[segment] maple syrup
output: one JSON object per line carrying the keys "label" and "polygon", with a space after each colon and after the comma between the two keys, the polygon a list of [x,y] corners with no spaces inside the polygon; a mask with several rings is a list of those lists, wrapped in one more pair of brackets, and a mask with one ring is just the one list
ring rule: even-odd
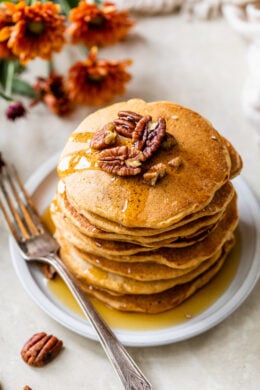
{"label": "maple syrup", "polygon": [[[238,268],[241,250],[241,243],[238,231],[236,234],[236,244],[226,260],[224,265],[220,271],[213,279],[213,280],[176,308],[160,314],[150,314],[126,313],[115,310],[108,307],[98,300],[91,298],[94,305],[103,318],[112,328],[130,330],[151,330],[160,329],[184,323],[188,321],[201,313],[213,304],[226,290],[232,281]],[[52,294],[66,307],[83,317],[84,315],[74,298],[60,277],[47,281],[47,285]],[[46,226],[53,232],[54,226],[51,220],[49,208],[43,214],[43,220]]]}

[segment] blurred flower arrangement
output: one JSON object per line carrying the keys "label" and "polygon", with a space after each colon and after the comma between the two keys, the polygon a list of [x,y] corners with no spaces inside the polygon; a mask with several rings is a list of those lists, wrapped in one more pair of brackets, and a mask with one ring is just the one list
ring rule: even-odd
{"label": "blurred flower arrangement", "polygon": [[[126,68],[131,64],[131,60],[112,61],[98,58],[98,48],[114,44],[123,39],[128,33],[134,22],[126,11],[119,11],[112,2],[90,1],[62,0],[54,2],[42,0],[0,1],[0,96],[6,103],[6,115],[8,119],[13,120],[26,115],[27,110],[22,102],[16,98],[20,95],[30,99],[30,107],[42,101],[54,113],[60,116],[68,114],[78,104],[93,106],[102,105],[112,101],[115,96],[124,94],[126,83],[132,78]],[[53,54],[61,51],[67,43],[80,46],[84,53],[83,60],[72,64],[68,71],[67,75],[57,74],[52,60]],[[21,78],[22,73],[27,69],[27,64],[37,58],[40,58],[48,63],[48,77],[38,77],[33,85]]]}

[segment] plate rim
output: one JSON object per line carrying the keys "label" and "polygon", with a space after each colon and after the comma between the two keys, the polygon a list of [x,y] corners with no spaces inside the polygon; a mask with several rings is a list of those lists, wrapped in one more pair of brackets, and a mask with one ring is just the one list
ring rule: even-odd
{"label": "plate rim", "polygon": [[[254,222],[253,226],[255,233],[255,243],[254,254],[251,267],[249,269],[246,277],[239,289],[236,290],[224,306],[219,307],[221,300],[232,286],[235,280],[236,275],[225,292],[205,310],[191,320],[185,323],[161,329],[139,331],[114,329],[116,335],[124,345],[134,347],[143,347],[165,345],[185,340],[203,333],[212,328],[224,320],[234,312],[246,299],[253,289],[258,280],[260,272],[260,259],[256,259],[256,254],[260,252],[260,208],[257,199],[244,178],[241,176],[232,180],[234,186],[239,185],[240,189],[249,199],[247,205],[251,212],[251,217]],[[17,275],[26,292],[33,300],[45,313],[68,329],[76,333],[93,340],[98,340],[97,336],[91,325],[87,321],[71,311],[71,310],[59,307],[43,292],[33,276],[30,265],[22,260],[14,240],[10,237],[9,244],[13,265]],[[33,194],[41,184],[55,169],[58,160],[59,154],[55,154],[36,169],[25,184],[27,191]]]}

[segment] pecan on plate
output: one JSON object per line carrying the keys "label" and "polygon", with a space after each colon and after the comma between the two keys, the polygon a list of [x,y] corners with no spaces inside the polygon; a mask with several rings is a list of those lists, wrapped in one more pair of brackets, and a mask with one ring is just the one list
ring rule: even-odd
{"label": "pecan on plate", "polygon": [[122,111],[118,112],[118,118],[114,120],[114,124],[116,125],[116,130],[119,134],[128,138],[131,138],[134,130],[137,124],[142,117],[142,116],[134,112],[130,111]]}
{"label": "pecan on plate", "polygon": [[92,139],[91,143],[91,147],[95,149],[100,150],[107,148],[116,144],[117,140],[117,136],[116,127],[114,123],[110,122],[111,123],[108,123],[95,133]]}
{"label": "pecan on plate", "polygon": [[45,263],[43,263],[41,267],[42,267],[42,271],[44,275],[46,278],[47,279],[51,280],[55,278],[57,274],[56,270],[55,269],[52,265]]}
{"label": "pecan on plate", "polygon": [[146,159],[150,158],[155,151],[159,148],[164,137],[166,133],[166,122],[164,118],[160,117],[157,122],[152,122],[152,121],[150,116],[144,116],[138,123],[133,133],[132,137],[132,141],[134,145],[137,149],[142,151]]}
{"label": "pecan on plate", "polygon": [[150,168],[148,171],[143,174],[143,178],[145,183],[151,185],[151,186],[155,186],[156,182],[160,179],[164,177],[166,174],[166,165],[162,163],[158,163]]}
{"label": "pecan on plate", "polygon": [[27,385],[23,387],[23,390],[32,390],[30,386]]}
{"label": "pecan on plate", "polygon": [[63,344],[61,340],[56,337],[52,335],[48,335],[43,332],[35,334],[26,342],[21,351],[21,355],[24,361],[28,364],[32,366],[38,367],[43,366],[48,363],[56,357],[61,350]]}
{"label": "pecan on plate", "polygon": [[133,147],[119,146],[114,148],[102,150],[99,155],[99,164],[100,168],[109,173],[115,174],[121,176],[131,176],[139,174],[141,171],[141,165],[144,158],[143,153]]}

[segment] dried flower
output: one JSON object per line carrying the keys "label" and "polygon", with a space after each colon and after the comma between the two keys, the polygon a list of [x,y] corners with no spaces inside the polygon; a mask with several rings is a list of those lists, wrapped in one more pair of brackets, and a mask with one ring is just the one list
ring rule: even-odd
{"label": "dried flower", "polygon": [[65,88],[64,81],[63,77],[52,72],[49,77],[50,78],[45,78],[39,77],[35,86],[34,85],[35,90],[39,95],[39,99],[32,103],[32,105],[36,103],[40,100],[42,100],[54,114],[61,116],[68,114],[72,110],[72,105],[67,92]]}
{"label": "dried flower", "polygon": [[[8,43],[8,46],[17,57],[19,57],[21,63],[25,64],[29,61],[37,57],[40,57],[47,60],[51,58],[53,52],[59,52],[65,42],[64,34],[65,28],[65,17],[59,14],[60,8],[59,6],[51,2],[42,3],[38,1],[29,7],[25,2],[21,1],[16,4],[12,19],[14,24]],[[10,3],[5,3],[8,8]]]}
{"label": "dried flower", "polygon": [[85,62],[78,62],[69,69],[68,79],[67,83],[70,99],[78,103],[92,106],[99,105],[110,102],[117,95],[122,95],[125,91],[125,83],[131,79],[131,75],[124,70],[131,64],[131,60],[119,61],[97,60],[97,48],[95,47],[91,49],[91,50]]}
{"label": "dried flower", "polygon": [[[67,115],[74,107],[74,103],[96,106],[108,103],[116,96],[124,94],[126,83],[131,79],[131,75],[126,71],[132,60],[114,61],[97,59],[97,47],[111,45],[124,38],[130,29],[135,23],[126,11],[118,11],[114,3],[106,1],[102,4],[102,0],[71,1],[29,0],[0,0],[0,98],[10,103],[6,111],[7,118],[14,121],[15,119],[26,115],[26,110],[22,103],[16,101],[16,95],[21,95],[31,99],[30,108],[39,102],[45,103],[51,112],[60,116]],[[88,48],[88,57],[76,63],[69,69],[68,78],[50,71],[47,77],[38,77],[35,85],[19,76],[27,69],[26,64],[37,57],[52,63],[52,55],[62,49],[66,41],[66,29],[70,35],[72,43],[83,44]]]}
{"label": "dried flower", "polygon": [[14,121],[18,118],[23,117],[26,115],[26,110],[22,102],[12,102],[8,107],[6,111],[6,117],[10,120]]}
{"label": "dried flower", "polygon": [[12,19],[12,10],[15,6],[11,3],[7,8],[4,3],[0,8],[0,59],[5,58],[10,58],[13,56],[12,52],[10,48],[8,48],[8,40],[9,40],[12,29],[13,24]]}
{"label": "dried flower", "polygon": [[81,43],[88,47],[97,46],[101,47],[113,44],[124,38],[128,32],[130,28],[134,25],[134,21],[131,19],[126,11],[117,11],[115,5],[110,2],[106,2],[100,7],[94,4],[83,1],[81,1],[77,7],[72,9],[70,13],[70,18],[71,24],[68,29],[68,32],[71,36],[73,43]]}

